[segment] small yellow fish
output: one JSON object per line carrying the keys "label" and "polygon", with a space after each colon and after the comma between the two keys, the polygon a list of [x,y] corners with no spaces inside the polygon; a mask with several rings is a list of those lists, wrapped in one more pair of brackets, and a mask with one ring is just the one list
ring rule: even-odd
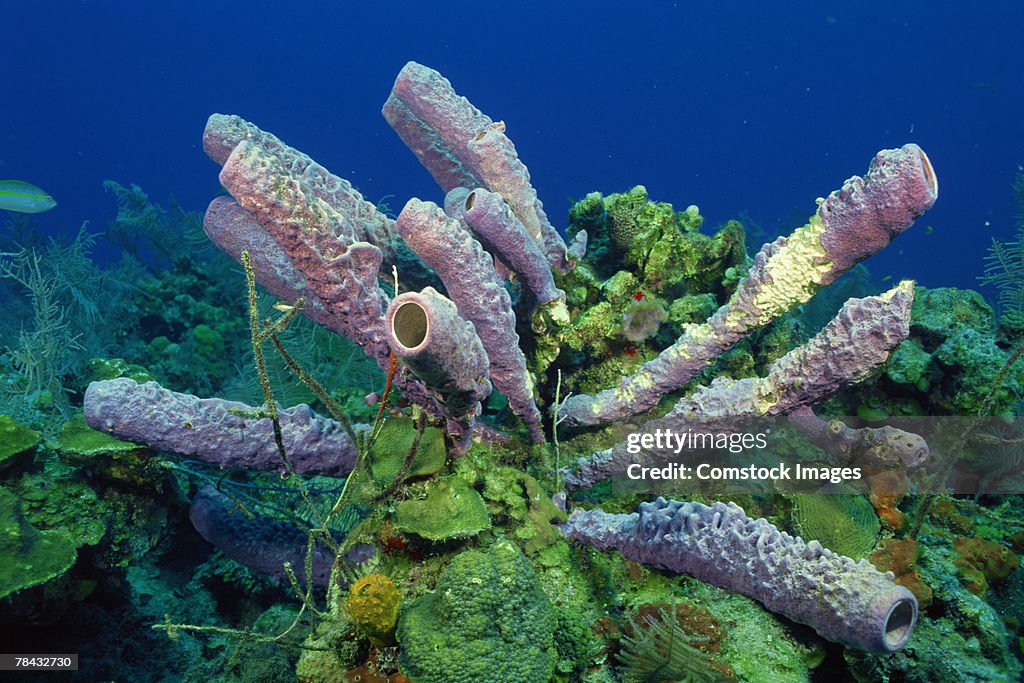
{"label": "small yellow fish", "polygon": [[881,281],[884,282],[891,280],[893,277],[893,275],[888,275],[881,278]]}
{"label": "small yellow fish", "polygon": [[929,235],[933,234],[935,228],[931,225],[927,225],[925,229],[925,235]]}
{"label": "small yellow fish", "polygon": [[52,197],[39,187],[23,181],[15,180],[0,180],[0,210],[34,214],[47,211],[55,207],[58,203]]}

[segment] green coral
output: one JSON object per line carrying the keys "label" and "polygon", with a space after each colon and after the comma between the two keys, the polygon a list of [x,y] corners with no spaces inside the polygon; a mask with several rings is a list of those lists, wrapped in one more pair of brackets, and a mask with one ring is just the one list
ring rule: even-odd
{"label": "green coral", "polygon": [[[570,210],[570,235],[580,229],[586,229],[590,238],[587,262],[606,277],[626,268],[634,269],[642,288],[653,291],[672,289],[674,294],[720,291],[727,280],[734,285],[736,272],[746,261],[743,228],[738,222],[731,221],[712,237],[698,232],[703,221],[695,205],[677,213],[670,204],[649,201],[646,187],[637,186],[627,192],[603,197],[598,193],[592,193]],[[731,276],[725,272],[733,268]]]}
{"label": "green coral", "polygon": [[152,456],[148,448],[114,438],[103,432],[94,430],[87,425],[82,413],[78,412],[63,424],[57,442],[57,446],[61,459],[70,464],[86,466],[93,473],[98,473],[108,478],[143,488],[161,489],[166,471],[157,459]]}
{"label": "green coral", "polygon": [[320,683],[324,681],[343,681],[345,672],[356,667],[359,659],[359,638],[354,624],[342,615],[336,613],[332,619],[324,620],[317,626],[316,631],[307,638],[296,667],[295,680],[299,683]]}
{"label": "green coral", "polygon": [[86,457],[138,451],[141,447],[136,444],[116,439],[103,432],[90,428],[86,423],[83,414],[79,412],[63,424],[57,445],[58,450],[65,453]]}
{"label": "green coral", "polygon": [[480,495],[459,477],[445,477],[427,483],[425,497],[419,500],[402,501],[396,504],[393,519],[394,527],[401,531],[415,534],[425,539],[433,541],[472,537],[491,526],[485,503]]}
{"label": "green coral", "polygon": [[550,603],[542,590],[528,561],[514,544],[501,540],[486,550],[466,551],[455,557],[438,582],[434,592],[416,599],[400,617],[397,636],[402,648],[401,663],[404,671],[417,683],[546,683],[551,679],[556,657],[554,638],[555,620]]}
{"label": "green coral", "polygon": [[59,532],[69,539],[75,547],[99,544],[106,533],[109,509],[92,488],[80,481],[70,480],[55,481],[44,474],[30,474],[11,484],[11,489],[20,499],[21,507],[28,522],[39,529]]}
{"label": "green coral", "polygon": [[556,506],[534,478],[528,474],[509,467],[499,467],[484,473],[484,498],[491,503],[497,513],[505,516],[518,525],[513,532],[514,537],[523,543],[524,551],[531,556],[560,540],[562,536],[553,524],[566,522],[566,514]]}
{"label": "green coral", "polygon": [[229,367],[225,354],[226,348],[224,338],[218,330],[204,323],[201,323],[191,330],[191,344],[193,361],[200,363],[207,373],[217,377],[226,377]]}
{"label": "green coral", "polygon": [[554,637],[557,655],[555,680],[578,680],[579,675],[590,666],[601,648],[601,644],[594,634],[588,616],[574,609],[557,609],[556,614],[557,625]]}
{"label": "green coral", "polygon": [[792,496],[791,514],[794,532],[806,541],[816,540],[829,549],[855,559],[865,557],[874,547],[880,531],[880,522],[870,502],[860,495],[800,494]]}
{"label": "green coral", "polygon": [[17,456],[33,451],[41,441],[40,433],[16,422],[13,418],[7,415],[0,415],[0,471]]}
{"label": "green coral", "polygon": [[[412,419],[404,416],[393,416],[386,420],[373,442],[368,454],[368,460],[372,477],[383,485],[390,484],[400,472],[416,438],[416,428]],[[431,475],[437,473],[443,468],[447,456],[443,433],[435,427],[426,427],[412,462],[405,476],[409,478]]]}
{"label": "green coral", "polygon": [[75,546],[64,534],[54,531],[39,531],[30,524],[22,512],[15,495],[0,487],[0,599],[22,589],[44,583],[63,574],[75,563],[77,556]]}
{"label": "green coral", "polygon": [[995,389],[997,402],[994,408],[995,413],[1009,413],[1016,396],[1020,395],[1022,387],[1021,370],[1013,371],[1001,385],[996,385],[996,379],[1010,354],[998,347],[992,334],[968,327],[946,339],[936,350],[933,357],[943,372],[944,381],[949,388],[942,397],[943,408],[951,412],[967,415],[976,415],[991,392]]}
{"label": "green coral", "polygon": [[124,358],[94,358],[87,363],[87,376],[89,381],[99,381],[127,377],[132,379],[139,383],[143,383],[155,380],[143,366],[129,363]]}
{"label": "green coral", "polygon": [[885,373],[888,378],[895,383],[913,387],[920,391],[927,391],[929,386],[934,379],[934,372],[931,355],[922,348],[918,340],[904,340],[895,349],[886,363]]}
{"label": "green coral", "polygon": [[920,339],[925,350],[932,351],[952,334],[969,327],[981,332],[990,333],[995,330],[995,316],[991,308],[980,294],[973,290],[950,288],[932,288],[916,287],[911,313],[911,337]]}
{"label": "green coral", "polygon": [[542,392],[555,376],[547,367],[554,362],[562,371],[565,391],[591,393],[616,385],[678,337],[684,324],[702,322],[726,300],[747,267],[744,230],[739,223],[732,220],[711,237],[700,232],[702,219],[696,205],[678,213],[668,204],[649,201],[645,187],[637,186],[628,192],[605,197],[594,192],[571,209],[569,234],[585,229],[589,236],[588,256],[572,272],[559,278],[559,286],[566,292],[572,323],[553,332],[561,352],[556,360],[549,347],[534,353],[533,370],[545,369],[547,378],[540,378]]}

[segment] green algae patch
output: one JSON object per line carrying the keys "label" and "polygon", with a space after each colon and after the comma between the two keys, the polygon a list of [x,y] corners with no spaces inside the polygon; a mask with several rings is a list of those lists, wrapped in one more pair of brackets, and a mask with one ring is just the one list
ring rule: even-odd
{"label": "green algae patch", "polygon": [[18,456],[34,450],[42,440],[40,433],[16,422],[13,418],[7,415],[0,415],[0,471]]}
{"label": "green algae patch", "polygon": [[129,363],[123,358],[94,358],[89,361],[86,368],[88,381],[99,381],[126,377],[134,380],[139,383],[143,383],[156,380],[143,366],[137,364]]}
{"label": "green algae patch", "polygon": [[403,532],[411,533],[431,541],[442,541],[450,539],[469,538],[490,527],[490,520],[485,503],[479,494],[459,477],[447,477],[428,483],[426,498],[400,502],[395,507],[393,518],[394,527]]}
{"label": "green algae patch", "polygon": [[[412,419],[407,417],[391,417],[387,419],[369,451],[369,465],[372,476],[379,484],[389,484],[398,476],[413,445],[416,435],[416,428]],[[438,428],[428,427],[424,432],[411,465],[406,473],[405,478],[414,478],[436,474],[443,468],[447,456],[443,434]]]}
{"label": "green algae patch", "polygon": [[5,489],[0,488],[0,599],[25,588],[44,583],[63,574],[76,562],[77,554],[74,545],[64,534],[52,531],[41,531],[32,526],[24,516],[15,495]]}

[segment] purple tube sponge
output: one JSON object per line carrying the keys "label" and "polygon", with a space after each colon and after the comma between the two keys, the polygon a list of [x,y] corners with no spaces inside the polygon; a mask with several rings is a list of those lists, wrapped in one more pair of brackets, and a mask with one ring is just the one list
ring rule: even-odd
{"label": "purple tube sponge", "polygon": [[223,251],[240,263],[242,251],[248,251],[257,281],[272,294],[285,302],[293,303],[301,297],[306,301],[301,313],[314,322],[343,336],[345,328],[326,310],[314,291],[309,288],[302,274],[293,264],[280,246],[249,213],[229,197],[217,197],[210,204],[204,217],[204,232]]}
{"label": "purple tube sponge", "polygon": [[897,150],[879,151],[864,177],[851,177],[841,188],[819,203],[818,211],[807,225],[762,247],[746,277],[731,297],[704,325],[688,325],[678,340],[632,375],[622,379],[618,387],[590,395],[574,395],[564,403],[559,412],[569,423],[591,425],[618,420],[646,411],[658,403],[663,395],[681,388],[746,335],[806,301],[856,263],[883,248],[931,206],[937,197],[937,182],[928,158],[917,145],[909,144]]}
{"label": "purple tube sponge", "polygon": [[[461,222],[468,228],[470,227],[466,222],[463,215],[465,201],[472,190],[468,188],[457,187],[446,193],[444,200],[444,211],[448,216]],[[502,260],[498,254],[492,251],[491,254],[494,264],[495,272],[500,280],[507,280],[511,279],[512,275],[511,269]]]}
{"label": "purple tube sponge", "polygon": [[868,427],[852,428],[837,419],[826,421],[815,415],[810,406],[804,406],[788,415],[790,423],[802,432],[817,446],[823,449],[836,463],[857,462],[880,468],[917,468],[927,461],[929,454],[928,444],[921,436],[887,425],[877,428]]}
{"label": "purple tube sponge", "polygon": [[508,293],[497,277],[491,258],[461,223],[448,217],[443,210],[432,203],[410,199],[394,225],[412,251],[437,273],[462,316],[473,324],[489,359],[491,379],[495,387],[508,398],[510,408],[529,428],[533,439],[539,443],[544,440],[540,425],[540,414],[533,397],[533,381],[528,372],[515,327],[516,322]]}
{"label": "purple tube sponge", "polygon": [[488,357],[472,324],[461,317],[455,304],[429,286],[421,292],[409,292],[401,294],[392,301],[386,315],[386,328],[390,348],[428,388],[438,393],[448,412],[466,426],[479,413],[480,403],[491,392],[491,384],[488,378]]}
{"label": "purple tube sponge", "polygon": [[462,208],[462,216],[489,252],[519,275],[527,289],[540,305],[565,300],[565,294],[555,286],[553,277],[545,256],[537,242],[530,238],[527,230],[501,195],[479,187],[466,195]]}
{"label": "purple tube sponge", "polygon": [[504,133],[505,127],[504,121],[493,124],[473,137],[468,144],[469,164],[483,181],[483,186],[501,195],[521,222],[535,242],[541,246],[551,267],[565,273],[571,269],[566,254],[567,248],[564,241],[549,221],[535,190],[531,184],[528,170],[518,157],[514,144]]}
{"label": "purple tube sponge", "polygon": [[287,145],[275,136],[238,116],[214,114],[209,117],[203,136],[204,150],[211,159],[223,166],[234,149],[241,141],[249,141],[265,152],[274,156],[289,175],[315,196],[322,200],[343,216],[354,229],[356,239],[370,243],[382,250],[384,263],[390,265],[394,259],[394,238],[391,228],[393,221],[378,210],[375,205],[367,201],[348,181],[333,174],[307,155]]}
{"label": "purple tube sponge", "polygon": [[489,117],[478,110],[465,98],[456,93],[448,80],[436,71],[418,63],[409,61],[400,71],[382,111],[384,118],[446,193],[456,187],[478,187],[484,183],[467,164],[469,140],[493,123]]}
{"label": "purple tube sponge", "polygon": [[625,558],[671,570],[734,591],[760,601],[767,609],[809,626],[825,639],[872,652],[893,652],[906,645],[917,620],[917,600],[909,590],[894,583],[892,572],[881,573],[865,559],[858,562],[822,547],[816,540],[809,543],[782,532],[764,519],[752,520],[734,503],[706,506],[698,503],[658,500],[640,505],[639,513],[616,515],[597,510],[574,512],[561,530],[570,537],[601,549],[617,549]]}
{"label": "purple tube sponge", "polygon": [[[786,415],[829,399],[840,389],[863,380],[887,359],[892,349],[908,336],[913,295],[912,281],[904,281],[890,291],[874,297],[848,300],[835,318],[812,339],[778,359],[769,366],[766,376],[735,380],[719,376],[708,386],[697,389],[692,396],[682,399],[663,417],[646,422],[639,431],[652,433],[661,428],[681,432],[698,425],[717,424],[720,428],[725,422],[763,416]],[[626,471],[630,463],[653,464],[677,456],[673,450],[646,449],[638,454],[630,454],[626,443],[622,443],[577,461],[577,470],[566,473],[566,486],[571,490],[587,488],[604,479]]]}
{"label": "purple tube sponge", "polygon": [[[167,390],[154,381],[141,384],[127,378],[92,382],[86,389],[83,408],[88,426],[118,438],[228,468],[271,471],[285,471],[277,450],[271,419],[253,417],[257,409],[242,403],[213,398],[204,399]],[[357,455],[356,447],[340,424],[317,415],[306,404],[278,411],[285,451],[296,473],[340,477],[353,470]]]}
{"label": "purple tube sponge", "polygon": [[[373,244],[360,240],[360,231],[352,222],[291,175],[277,156],[265,151],[252,141],[244,140],[238,143],[226,160],[220,174],[221,183],[274,239],[297,269],[302,272],[307,284],[333,319],[328,327],[358,344],[385,372],[389,366],[390,350],[387,344],[383,315],[389,301],[376,280],[383,258],[381,250]],[[445,411],[415,378],[402,374],[394,380],[407,397],[435,415],[446,415]]]}
{"label": "purple tube sponge", "polygon": [[360,240],[353,225],[343,216],[289,175],[278,159],[251,142],[243,141],[237,145],[226,161],[220,175],[220,182],[281,246],[292,262],[304,275],[309,286],[316,291],[324,305],[338,320],[348,338],[361,345],[368,354],[386,367],[388,355],[383,329],[383,313],[388,300],[377,284],[377,274],[382,262],[381,252],[376,246]]}
{"label": "purple tube sponge", "polygon": [[496,123],[455,92],[450,82],[434,70],[411,61],[402,68],[382,111],[383,116],[446,193],[458,187],[474,188],[483,187],[502,195],[539,245],[551,267],[565,273],[575,264],[567,255],[566,244],[548,219],[531,183],[529,174],[508,137],[504,135],[504,122]]}
{"label": "purple tube sponge", "polygon": [[[227,496],[211,486],[204,486],[193,499],[189,512],[191,523],[201,536],[230,558],[256,571],[287,579],[284,564],[290,563],[297,578],[304,580],[308,535],[300,529],[286,522],[261,515],[250,518]],[[320,544],[315,544],[312,558],[312,583],[327,587],[334,559],[328,548]]]}

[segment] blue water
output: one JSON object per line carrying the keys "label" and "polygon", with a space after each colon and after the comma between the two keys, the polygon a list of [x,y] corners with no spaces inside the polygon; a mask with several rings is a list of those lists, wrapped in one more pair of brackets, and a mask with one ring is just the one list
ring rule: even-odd
{"label": "blue water", "polygon": [[115,200],[100,187],[104,178],[140,185],[158,202],[173,194],[189,209],[202,210],[218,190],[217,167],[203,156],[199,137],[210,112],[238,113],[311,155],[374,199],[388,195],[395,210],[410,196],[439,200],[440,193],[378,112],[400,67],[410,58],[437,69],[491,118],[504,120],[554,221],[563,226],[570,201],[596,189],[609,194],[642,182],[658,200],[699,205],[710,227],[746,211],[770,235],[787,230],[813,212],[814,201],[864,169],[877,150],[914,140],[929,154],[938,174],[941,195],[935,209],[869,265],[877,276],[912,277],[927,285],[974,286],[990,239],[1013,237],[1014,203],[1010,186],[1024,161],[1024,60],[1021,55],[1024,2],[929,1],[846,3],[735,1],[626,3],[583,1],[496,3],[464,2],[154,2],[40,0],[4,4],[0,31],[0,177],[33,181],[57,197],[60,207],[36,218],[46,233],[75,229],[86,219],[98,230],[115,214]]}

